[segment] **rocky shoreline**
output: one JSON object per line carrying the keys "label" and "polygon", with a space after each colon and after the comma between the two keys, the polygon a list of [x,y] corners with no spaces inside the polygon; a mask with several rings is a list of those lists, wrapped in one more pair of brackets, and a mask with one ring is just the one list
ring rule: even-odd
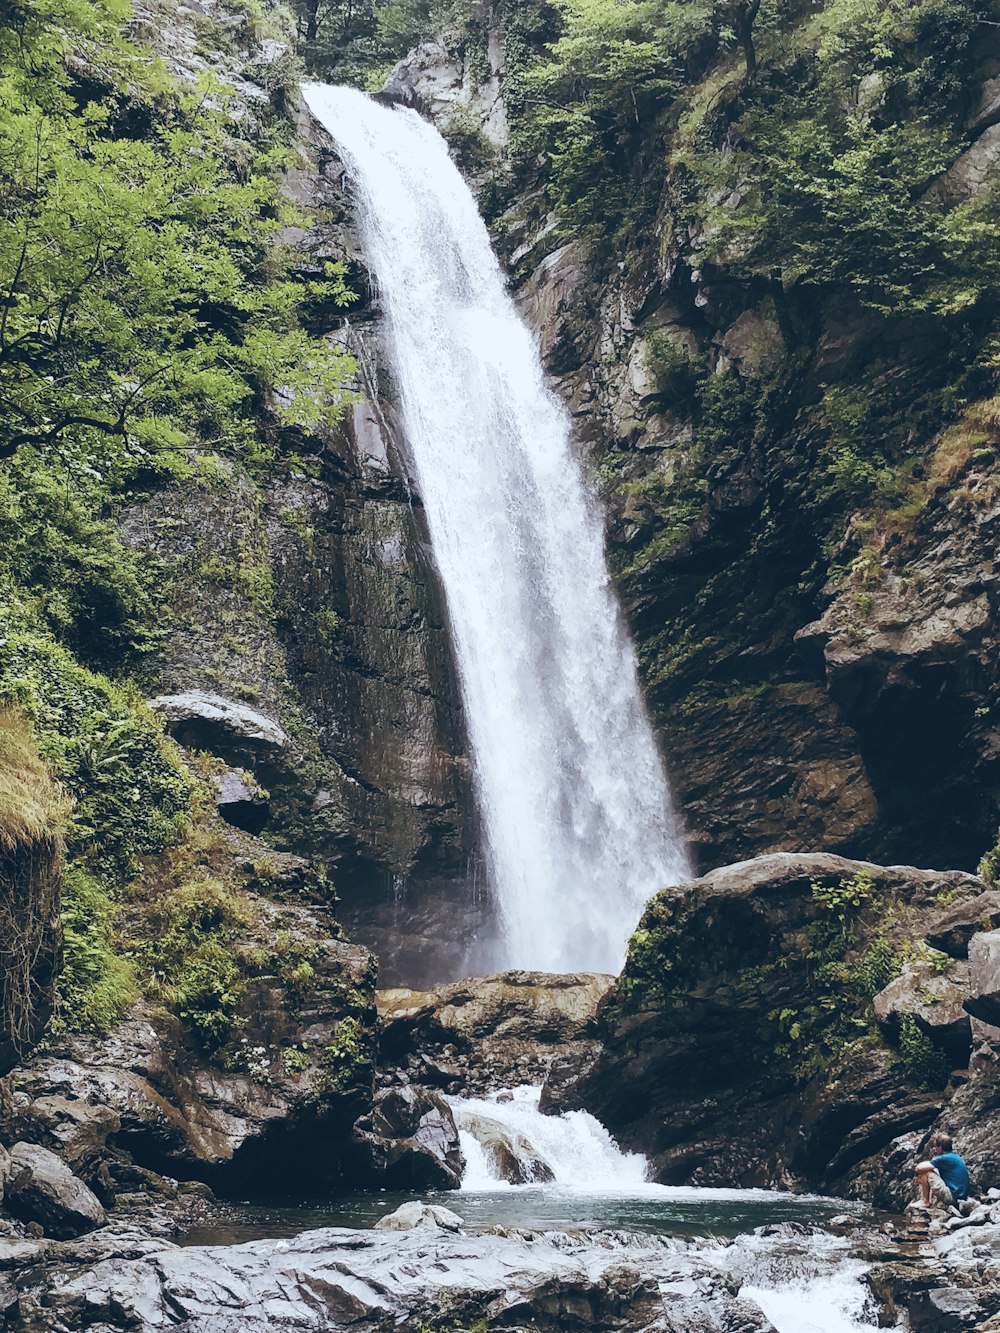
{"label": "rocky shoreline", "polygon": [[644,1329],[649,1333],[775,1333],[774,1325],[741,1289],[759,1284],[762,1273],[797,1274],[802,1280],[831,1271],[842,1260],[886,1252],[877,1236],[830,1238],[797,1226],[778,1226],[735,1242],[688,1241],[615,1232],[523,1232],[495,1228],[477,1233],[424,1215],[414,1227],[362,1231],[334,1228],[305,1232],[291,1239],[263,1240],[227,1247],[177,1246],[134,1233],[101,1235],[73,1242],[27,1241],[7,1244],[0,1253],[0,1327],[25,1333],[171,1328],[209,1333],[259,1333],[266,1329],[325,1330],[351,1327],[359,1333],[476,1327],[511,1333],[530,1327],[539,1331]]}

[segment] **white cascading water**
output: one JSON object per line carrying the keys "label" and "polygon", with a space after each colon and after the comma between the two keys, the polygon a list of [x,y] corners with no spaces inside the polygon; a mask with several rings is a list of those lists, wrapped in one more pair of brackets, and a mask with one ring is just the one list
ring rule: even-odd
{"label": "white cascading water", "polygon": [[539,1110],[540,1088],[525,1085],[506,1092],[482,1098],[449,1098],[459,1132],[466,1167],[461,1188],[469,1192],[512,1188],[490,1150],[499,1138],[528,1166],[524,1174],[531,1180],[533,1163],[539,1162],[545,1167],[545,1179],[558,1186],[574,1188],[583,1183],[590,1192],[611,1191],[619,1194],[643,1188],[647,1180],[648,1162],[641,1154],[624,1154],[606,1129],[589,1112],[575,1111],[558,1116],[546,1115]]}
{"label": "white cascading water", "polygon": [[[678,1203],[773,1201],[776,1194],[763,1190],[711,1189],[687,1186],[664,1186],[648,1181],[649,1164],[642,1155],[623,1152],[600,1122],[584,1111],[545,1116],[539,1109],[539,1087],[522,1086],[480,1098],[448,1097],[457,1124],[466,1165],[461,1192],[469,1196],[492,1194],[505,1198],[537,1194],[540,1182],[546,1197],[574,1195],[589,1201],[602,1194],[676,1207]],[[870,1333],[879,1326],[877,1308],[863,1280],[867,1265],[851,1255],[848,1241],[838,1236],[815,1234],[780,1237],[760,1233],[742,1236],[732,1245],[706,1243],[705,1255],[739,1287],[741,1299],[763,1311],[777,1333]],[[523,1169],[524,1184],[509,1183],[514,1158]],[[460,1194],[454,1202],[459,1213],[465,1212]]]}
{"label": "white cascading water", "polygon": [[623,627],[604,559],[602,519],[573,450],[567,414],[546,386],[535,341],[515,311],[476,204],[437,131],[410,109],[389,109],[353,89],[306,85],[306,103],[337,144],[357,201],[363,241],[384,309],[389,352],[399,389],[402,423],[445,595],[465,707],[490,873],[504,932],[498,964],[555,971],[618,970],[627,939],[650,893],[688,874],[683,838],[641,698],[633,651]]}

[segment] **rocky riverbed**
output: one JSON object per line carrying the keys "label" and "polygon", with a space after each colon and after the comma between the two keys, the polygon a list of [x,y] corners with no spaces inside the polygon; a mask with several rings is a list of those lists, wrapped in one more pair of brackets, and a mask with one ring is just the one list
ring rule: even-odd
{"label": "rocky riverbed", "polygon": [[72,1242],[26,1241],[6,1245],[0,1255],[0,1327],[26,1333],[172,1328],[210,1333],[256,1333],[265,1329],[326,1330],[350,1328],[358,1333],[476,1327],[512,1333],[529,1327],[541,1331],[642,1329],[646,1333],[793,1333],[767,1316],[760,1303],[807,1296],[814,1283],[837,1291],[846,1318],[875,1319],[877,1301],[862,1281],[864,1264],[887,1250],[876,1233],[851,1239],[814,1233],[801,1226],[778,1226],[734,1242],[695,1242],[614,1232],[470,1232],[452,1214],[411,1205],[409,1215],[367,1231],[332,1228],[229,1247],[181,1247],[133,1233],[102,1235]]}

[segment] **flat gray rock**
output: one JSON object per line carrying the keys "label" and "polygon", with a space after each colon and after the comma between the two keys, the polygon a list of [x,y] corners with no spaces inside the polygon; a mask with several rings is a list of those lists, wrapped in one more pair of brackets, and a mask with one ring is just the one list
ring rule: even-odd
{"label": "flat gray rock", "polygon": [[290,739],[277,722],[246,705],[213,693],[193,690],[171,695],[158,696],[150,700],[150,706],[163,715],[172,730],[182,731],[194,727],[226,733],[234,739],[280,749],[287,747]]}
{"label": "flat gray rock", "polygon": [[[421,1328],[483,1323],[499,1329],[531,1327],[540,1332],[643,1329],[647,1333],[773,1333],[772,1326],[752,1301],[739,1298],[743,1264],[736,1249],[709,1242],[699,1251],[680,1241],[618,1233],[520,1233],[458,1234],[434,1226],[402,1231],[326,1229],[235,1246],[150,1248],[133,1237],[66,1244],[21,1242],[8,1257],[0,1256],[0,1309],[16,1299],[22,1328],[75,1330],[166,1329],[205,1333],[260,1333],[284,1330],[418,1333]],[[778,1238],[775,1246],[810,1243]]]}

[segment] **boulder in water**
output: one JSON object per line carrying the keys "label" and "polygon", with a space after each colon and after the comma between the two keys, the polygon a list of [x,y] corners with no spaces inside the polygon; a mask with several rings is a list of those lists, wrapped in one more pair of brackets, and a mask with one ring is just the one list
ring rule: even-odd
{"label": "boulder in water", "polygon": [[375,1229],[392,1230],[407,1230],[420,1226],[433,1226],[450,1231],[458,1231],[464,1223],[464,1219],[452,1211],[441,1206],[424,1204],[417,1201],[409,1201],[375,1223]]}
{"label": "boulder in water", "polygon": [[376,1095],[370,1112],[356,1122],[353,1139],[355,1150],[351,1172],[361,1183],[378,1183],[390,1188],[458,1188],[461,1184],[464,1165],[455,1121],[450,1107],[440,1095],[426,1089],[406,1086],[386,1089]]}
{"label": "boulder in water", "polygon": [[[994,1184],[997,1132],[995,1088],[974,1069],[967,1093],[946,1085],[952,1062],[967,1060],[970,1036],[962,1008],[968,968],[963,959],[939,953],[897,981],[892,973],[930,930],[957,948],[965,921],[992,918],[996,899],[983,880],[963,872],[880,866],[826,854],[779,853],[714,871],[654,896],[634,935],[623,975],[600,1009],[605,1049],[572,1093],[623,1145],[648,1152],[663,1183],[786,1186],[791,1182],[898,1206],[909,1192],[912,1163],[887,1160],[900,1136],[930,1130],[947,1101],[946,1120],[979,1184]],[[994,934],[976,934],[969,943],[973,994],[977,992],[977,962]],[[834,938],[838,968],[818,968],[816,942]],[[858,982],[880,977],[891,982],[873,1007]],[[919,1067],[898,1034],[915,1027],[921,1039]],[[984,965],[979,994],[990,992]],[[942,926],[942,901],[950,911]],[[848,924],[837,938],[838,919]]]}
{"label": "boulder in water", "polygon": [[5,1205],[9,1212],[24,1221],[40,1223],[46,1235],[59,1239],[71,1239],[105,1225],[107,1219],[104,1209],[89,1188],[52,1152],[41,1146],[18,1142],[10,1152],[10,1175],[5,1185],[4,1196]]}
{"label": "boulder in water", "polygon": [[550,1182],[555,1178],[552,1170],[525,1136],[509,1129],[499,1121],[483,1115],[474,1114],[462,1116],[461,1127],[479,1142],[497,1178],[515,1185]]}
{"label": "boulder in water", "polygon": [[544,1080],[555,1061],[571,1060],[575,1068],[593,1061],[598,1050],[596,1009],[615,981],[609,974],[553,974],[516,970],[500,974],[463,980],[423,992],[400,988],[377,992],[376,1002],[383,1027],[380,1047],[384,1062],[410,1065],[417,1079],[466,1094],[491,1091],[496,1087]]}

